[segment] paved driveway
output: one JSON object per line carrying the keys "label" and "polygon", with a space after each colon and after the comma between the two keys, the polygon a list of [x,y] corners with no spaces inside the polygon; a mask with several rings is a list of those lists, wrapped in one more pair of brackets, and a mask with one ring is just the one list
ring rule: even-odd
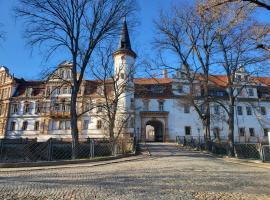
{"label": "paved driveway", "polygon": [[13,169],[6,171],[0,170],[0,199],[90,199],[117,199],[121,200],[144,199],[222,199],[248,199],[252,200],[261,199],[270,199],[270,170],[266,169],[231,163],[196,152],[187,152],[178,149],[173,145],[153,144],[149,147],[153,156],[141,156],[118,160],[111,163],[105,162],[92,164],[72,165],[65,167],[57,167],[54,169],[42,168],[38,170],[32,170],[18,171]]}

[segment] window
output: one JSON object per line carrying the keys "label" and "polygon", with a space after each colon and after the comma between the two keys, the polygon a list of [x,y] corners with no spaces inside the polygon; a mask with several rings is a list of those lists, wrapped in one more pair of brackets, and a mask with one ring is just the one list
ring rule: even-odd
{"label": "window", "polygon": [[22,128],[23,131],[27,130],[28,124],[28,122],[26,121],[24,121],[22,127]]}
{"label": "window", "polygon": [[264,137],[268,137],[269,128],[268,130],[268,128],[264,128],[263,130],[264,134]]}
{"label": "window", "polygon": [[164,111],[164,101],[159,101],[159,111]]}
{"label": "window", "polygon": [[14,122],[11,122],[11,126],[10,129],[11,131],[15,131],[16,129],[16,122],[12,121]]}
{"label": "window", "polygon": [[145,100],[147,99],[143,100],[143,109],[144,111],[148,111],[149,107],[149,100]]}
{"label": "window", "polygon": [[188,105],[184,105],[184,113],[190,113],[190,106]]}
{"label": "window", "polygon": [[41,112],[42,110],[42,103],[41,102],[37,102],[35,108],[35,113],[37,114]]}
{"label": "window", "polygon": [[63,69],[61,72],[61,78],[64,79],[65,79],[65,71]]}
{"label": "window", "polygon": [[219,113],[220,115],[219,109],[219,105],[215,105],[214,108],[214,114],[218,115]]}
{"label": "window", "polygon": [[237,106],[237,114],[239,115],[243,115],[242,106]]}
{"label": "window", "polygon": [[83,125],[83,129],[86,130],[88,129],[89,124],[89,120],[84,120]]}
{"label": "window", "polygon": [[132,97],[130,101],[131,101],[131,103],[130,108],[133,109],[135,108],[134,99]]}
{"label": "window", "polygon": [[237,88],[237,94],[235,95],[242,95],[242,89],[241,88]]}
{"label": "window", "polygon": [[239,128],[239,132],[240,136],[245,136],[245,128]]}
{"label": "window", "polygon": [[191,127],[189,126],[185,126],[185,135],[191,135]]}
{"label": "window", "polygon": [[252,97],[254,96],[254,92],[252,88],[249,88],[248,91],[248,95]]}
{"label": "window", "polygon": [[59,130],[64,130],[65,128],[65,121],[60,121],[59,124]]}
{"label": "window", "polygon": [[18,112],[18,104],[13,104],[11,108],[12,115],[13,114],[19,113]]}
{"label": "window", "polygon": [[62,89],[62,94],[67,94],[68,89],[65,87]]}
{"label": "window", "polygon": [[250,106],[248,106],[246,107],[247,115],[252,115],[252,111]]}
{"label": "window", "polygon": [[67,70],[66,73],[66,79],[70,79],[71,77],[71,70]]}
{"label": "window", "polygon": [[260,107],[261,113],[262,115],[266,115],[266,108],[264,107]]}
{"label": "window", "polygon": [[0,117],[4,112],[4,107],[3,109],[4,105],[0,104]]}
{"label": "window", "polygon": [[97,122],[97,129],[101,129],[102,127],[102,122],[103,121],[99,120]]}
{"label": "window", "polygon": [[37,131],[39,130],[39,121],[36,121],[34,126],[34,130]]}
{"label": "window", "polygon": [[30,103],[27,103],[27,101],[24,105],[24,114],[31,112],[30,111]]}
{"label": "window", "polygon": [[250,136],[253,136],[251,137],[255,136],[255,133],[254,128],[249,128],[249,132]]}
{"label": "window", "polygon": [[178,85],[177,88],[178,93],[182,93],[183,91],[183,86],[182,85]]}
{"label": "window", "polygon": [[70,130],[71,128],[71,124],[69,120],[68,121],[67,120],[65,124],[66,126],[66,130]]}

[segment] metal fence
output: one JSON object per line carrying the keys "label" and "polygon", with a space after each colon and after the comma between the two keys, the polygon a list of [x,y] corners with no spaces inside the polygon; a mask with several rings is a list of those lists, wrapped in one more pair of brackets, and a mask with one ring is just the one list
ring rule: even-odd
{"label": "metal fence", "polygon": [[[0,139],[0,163],[28,162],[48,161],[67,160],[72,159],[72,146],[71,141],[65,141],[61,140],[51,139],[45,142],[39,142],[35,139]],[[133,152],[135,148],[135,139],[121,139],[114,141],[107,139],[99,139],[89,138],[79,142],[77,149],[77,159],[91,159],[99,157],[112,156],[129,153]]]}
{"label": "metal fence", "polygon": [[263,162],[270,162],[270,145],[262,145],[261,150],[261,157]]}
{"label": "metal fence", "polygon": [[[177,136],[176,138],[176,142],[186,147],[192,148],[198,150],[207,150],[212,152],[213,153],[221,155],[226,155],[228,154],[228,150],[229,148],[227,140],[225,137],[221,138],[217,138],[210,140],[206,142],[205,138],[203,137],[195,136]],[[236,157],[240,158],[249,159],[255,159],[259,160],[260,159],[265,162],[269,162],[270,160],[270,145],[265,145],[262,143],[255,142],[253,143],[245,143],[237,141],[236,141],[234,145],[234,149]]]}

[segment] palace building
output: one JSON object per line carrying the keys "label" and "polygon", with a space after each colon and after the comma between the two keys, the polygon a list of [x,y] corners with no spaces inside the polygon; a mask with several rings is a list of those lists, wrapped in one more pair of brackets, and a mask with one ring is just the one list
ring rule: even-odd
{"label": "palace building", "polygon": [[[44,141],[50,138],[59,138],[64,139],[71,138],[70,109],[71,86],[63,85],[63,81],[72,80],[71,71],[72,63],[65,61],[59,65],[56,71],[46,80],[37,81],[20,79],[13,76],[5,66],[0,67],[0,138],[36,138],[40,141]],[[142,141],[173,141],[178,136],[188,136],[203,137],[203,128],[200,118],[188,101],[190,88],[183,68],[179,68],[172,77],[168,77],[167,71],[163,70],[163,78],[131,78],[129,84],[135,88],[127,93],[122,101],[124,112],[129,113],[131,117],[126,130],[130,135],[134,135]],[[251,78],[242,67],[236,75],[235,87],[239,93],[236,101],[235,112],[235,141],[254,142],[267,141],[268,130],[270,130],[270,77]],[[104,125],[102,107],[96,107],[82,114],[78,120],[79,138],[101,138],[109,136],[107,129]],[[124,74],[128,72],[129,68],[133,67],[136,60],[136,54],[132,49],[126,22],[124,22],[118,49],[114,52],[114,70],[118,71],[120,67]],[[220,105],[211,102],[211,137],[227,139],[228,131],[227,114]],[[83,79],[78,97],[78,110],[85,108],[84,104],[90,100],[97,105],[102,100],[97,97],[99,90],[97,81]],[[210,95],[218,97],[224,102],[228,101],[226,76],[218,75],[210,75]],[[202,93],[199,80],[195,85],[194,94],[199,97]]]}

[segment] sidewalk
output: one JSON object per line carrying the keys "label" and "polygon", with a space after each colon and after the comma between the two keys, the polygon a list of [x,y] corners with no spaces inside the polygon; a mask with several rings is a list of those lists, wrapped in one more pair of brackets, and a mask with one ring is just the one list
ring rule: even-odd
{"label": "sidewalk", "polygon": [[258,167],[263,168],[270,169],[270,163],[267,163],[263,162],[260,160],[243,159],[236,158],[226,157],[228,156],[221,158],[227,162],[238,164],[241,164],[253,167]]}
{"label": "sidewalk", "polygon": [[91,160],[87,159],[77,160],[71,160],[55,161],[45,162],[25,163],[4,163],[0,164],[0,173],[3,172],[20,171],[39,170],[50,169],[69,168],[81,166],[95,166],[108,164],[135,160],[144,156],[137,156],[133,154],[116,156],[109,157],[99,158]]}

